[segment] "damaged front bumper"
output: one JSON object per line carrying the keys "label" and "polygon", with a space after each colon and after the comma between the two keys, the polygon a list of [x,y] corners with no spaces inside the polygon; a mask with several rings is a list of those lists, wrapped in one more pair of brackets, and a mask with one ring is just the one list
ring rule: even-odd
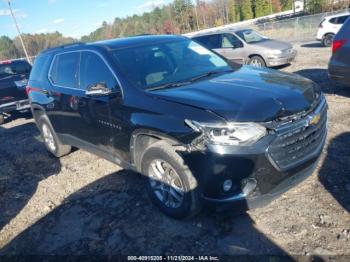
{"label": "damaged front bumper", "polygon": [[[252,146],[243,147],[206,144],[206,149],[190,152],[182,152],[182,156],[196,178],[200,185],[204,200],[217,206],[230,206],[239,202],[244,203],[247,208],[254,208],[266,204],[302,181],[312,173],[322,152],[327,136],[327,105],[324,97],[315,110],[300,118],[278,126],[265,137]],[[228,190],[227,184],[232,185]]]}

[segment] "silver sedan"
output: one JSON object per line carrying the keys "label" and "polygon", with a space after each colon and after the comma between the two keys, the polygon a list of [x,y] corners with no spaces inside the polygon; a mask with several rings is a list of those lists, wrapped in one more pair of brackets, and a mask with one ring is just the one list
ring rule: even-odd
{"label": "silver sedan", "polygon": [[290,43],[270,39],[251,29],[238,29],[236,30],[231,30],[193,35],[191,38],[204,46],[214,51],[229,60],[241,64],[247,64],[258,67],[274,67],[289,64],[295,59],[297,52]]}

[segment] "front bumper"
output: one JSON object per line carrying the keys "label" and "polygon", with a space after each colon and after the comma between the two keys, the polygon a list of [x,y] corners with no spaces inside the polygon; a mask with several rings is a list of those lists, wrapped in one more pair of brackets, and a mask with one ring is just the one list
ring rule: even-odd
{"label": "front bumper", "polygon": [[[326,141],[327,133],[327,105],[323,96],[318,107],[312,112],[295,121],[284,123],[276,127],[272,133],[251,147],[208,145],[205,152],[201,151],[189,153],[183,153],[183,158],[199,182],[204,200],[209,203],[222,207],[231,206],[239,202],[244,203],[247,208],[253,208],[264,205],[311,175],[321,154]],[[226,180],[231,180],[232,186],[230,190],[225,191],[223,186]]]}
{"label": "front bumper", "polygon": [[30,106],[29,99],[26,99],[22,100],[16,101],[0,104],[0,113],[6,113],[14,111],[19,111],[26,110],[30,109]]}
{"label": "front bumper", "polygon": [[267,58],[267,66],[270,67],[274,67],[289,64],[294,61],[296,56],[297,56],[297,51],[293,49],[288,54],[274,55],[268,55]]}

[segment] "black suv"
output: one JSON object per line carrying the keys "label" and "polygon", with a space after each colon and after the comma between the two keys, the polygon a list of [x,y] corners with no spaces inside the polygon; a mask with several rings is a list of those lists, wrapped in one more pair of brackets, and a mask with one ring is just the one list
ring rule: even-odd
{"label": "black suv", "polygon": [[22,111],[29,110],[30,107],[27,95],[25,91],[25,87],[26,87],[31,69],[31,65],[27,61],[23,60],[9,60],[5,61],[1,61],[0,64],[0,124],[3,124],[5,119],[5,114],[8,114],[14,111]]}
{"label": "black suv", "polygon": [[167,215],[177,218],[184,218],[198,213],[204,203],[212,203],[220,207],[243,201],[250,207],[266,202],[297,183],[312,172],[324,145],[327,132],[327,104],[319,87],[311,81],[296,75],[288,74],[268,69],[257,69],[247,66],[234,66],[227,63],[223,58],[185,37],[168,35],[164,36],[139,36],[86,44],[78,43],[45,51],[38,56],[31,74],[28,89],[33,114],[47,148],[53,154],[58,157],[68,154],[72,146],[92,152],[121,166],[141,173],[149,179],[147,183],[152,200]]}

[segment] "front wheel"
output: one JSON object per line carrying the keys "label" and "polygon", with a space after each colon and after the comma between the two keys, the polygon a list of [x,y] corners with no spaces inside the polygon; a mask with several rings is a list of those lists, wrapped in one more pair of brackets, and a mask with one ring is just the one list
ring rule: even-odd
{"label": "front wheel", "polygon": [[249,65],[256,67],[266,67],[266,64],[263,58],[259,56],[254,56],[250,58],[248,62]]}
{"label": "front wheel", "polygon": [[173,218],[182,219],[193,216],[199,213],[201,209],[201,202],[200,193],[201,191],[196,179],[181,157],[171,146],[164,142],[160,141],[150,146],[145,152],[142,158],[142,173],[148,177],[148,189],[150,197],[157,207],[165,214]]}

